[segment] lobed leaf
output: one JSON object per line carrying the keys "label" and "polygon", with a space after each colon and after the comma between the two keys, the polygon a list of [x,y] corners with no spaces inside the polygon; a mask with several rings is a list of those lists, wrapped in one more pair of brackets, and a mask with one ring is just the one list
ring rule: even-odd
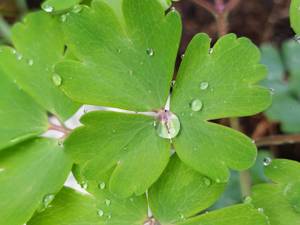
{"label": "lobed leaf", "polygon": [[120,196],[127,197],[135,193],[139,195],[144,193],[150,185],[154,183],[161,174],[168,162],[170,153],[170,143],[166,140],[159,137],[154,128],[154,121],[152,117],[141,115],[134,115],[122,113],[108,112],[92,112],[84,116],[81,121],[85,126],[79,128],[72,133],[65,143],[66,149],[76,163],[81,165],[82,175],[87,179],[98,179],[109,170],[114,169],[111,177],[109,186],[112,191]]}
{"label": "lobed leaf", "polygon": [[53,198],[55,193],[59,191],[67,177],[71,168],[71,162],[64,152],[62,147],[58,145],[57,141],[39,138],[37,139],[30,140],[6,150],[0,152],[0,200],[0,224],[18,225],[26,223],[31,217],[37,209],[41,210],[45,209]]}
{"label": "lobed leaf", "polygon": [[271,179],[272,183],[264,184],[257,185],[253,187],[252,196],[252,203],[257,207],[262,209],[269,219],[271,225],[286,225],[288,219],[288,223],[297,225],[300,224],[300,178],[299,174],[300,168],[300,163],[288,160],[275,160],[265,169],[266,175]]}
{"label": "lobed leaf", "polygon": [[101,0],[94,0],[90,7],[84,8],[79,14],[71,12],[65,23],[64,28],[67,44],[78,60],[71,60],[60,63],[56,66],[56,71],[62,78],[62,88],[67,95],[79,102],[87,104],[108,106],[139,111],[150,111],[161,108],[165,105],[169,92],[169,86],[172,78],[181,30],[180,18],[174,10],[165,15],[164,9],[157,1],[149,0],[140,1],[132,0],[117,1],[117,5]]}
{"label": "lobed leaf", "polygon": [[[0,68],[13,80],[15,80],[18,85],[35,100],[47,110],[60,118],[60,119],[65,120],[75,113],[78,107],[78,105],[73,102],[63,94],[63,92],[56,86],[59,86],[61,81],[55,75],[53,69],[54,64],[63,59],[65,45],[59,23],[58,18],[50,16],[43,12],[35,12],[37,13],[32,13],[25,17],[24,22],[15,24],[12,30],[12,36],[14,45],[17,49],[15,50],[9,47],[0,47]],[[38,41],[36,41],[36,37],[40,37]]]}
{"label": "lobed leaf", "polygon": [[14,145],[29,138],[39,135],[47,130],[48,122],[47,115],[45,111],[38,105],[34,101],[12,82],[0,71],[0,96],[1,94],[0,103],[0,125],[1,123],[0,132],[0,150],[9,146]]}

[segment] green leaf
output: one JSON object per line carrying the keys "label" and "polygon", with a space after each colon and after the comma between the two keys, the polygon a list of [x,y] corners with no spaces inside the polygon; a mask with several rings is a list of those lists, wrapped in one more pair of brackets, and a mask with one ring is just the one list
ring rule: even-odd
{"label": "green leaf", "polygon": [[253,201],[252,202],[256,207],[261,208],[268,217],[270,221],[270,225],[286,225],[288,220],[288,224],[299,225],[300,223],[300,177],[299,173],[300,169],[300,165],[298,162],[287,160],[274,160],[268,167],[267,165],[265,172],[267,177],[271,179],[272,183],[264,184],[257,185],[253,187],[252,196]]}
{"label": "green leaf", "polygon": [[60,63],[56,66],[56,71],[62,78],[62,88],[67,95],[79,102],[87,104],[108,106],[139,111],[148,111],[161,108],[165,105],[169,92],[169,86],[172,78],[181,30],[181,25],[178,12],[172,11],[165,15],[164,9],[157,1],[149,0],[140,1],[132,0],[119,1],[119,7],[115,7],[103,0],[94,0],[90,8],[86,7],[78,14],[72,12],[66,21],[64,28],[68,46],[78,59],[78,61],[71,60]]}
{"label": "green leaf", "polygon": [[299,34],[300,34],[300,0],[292,0],[290,10],[290,17],[291,25],[295,32]]}
{"label": "green leaf", "polygon": [[48,124],[48,120],[46,112],[38,105],[27,95],[14,84],[0,71],[0,125],[1,123],[0,132],[0,150],[4,148],[18,143],[24,140],[38,135],[46,131]]}
{"label": "green leaf", "polygon": [[224,190],[225,184],[217,184],[209,178],[204,176],[183,164],[176,155],[174,155],[165,171],[158,181],[150,188],[149,197],[150,207],[155,218],[162,224],[173,224],[183,219],[188,218],[198,213],[212,205],[220,196]]}
{"label": "green leaf", "polygon": [[94,225],[103,224],[97,214],[97,209],[95,200],[93,196],[88,195],[84,195],[73,190],[69,188],[63,188],[58,194],[55,199],[51,204],[52,206],[45,211],[41,213],[35,215],[26,225],[67,225],[82,225],[87,224]]}
{"label": "green leaf", "polygon": [[3,151],[0,154],[0,200],[0,224],[19,225],[27,222],[37,209],[41,210],[47,206],[55,193],[59,191],[67,177],[71,168],[71,163],[69,159],[65,154],[62,147],[59,146],[57,141],[45,139],[34,139],[36,140],[31,140]]}
{"label": "green leaf", "polygon": [[110,181],[109,186],[112,191],[120,196],[127,197],[135,193],[139,195],[144,193],[149,186],[154,183],[161,174],[168,162],[170,153],[170,143],[165,139],[160,138],[156,133],[154,126],[154,118],[142,115],[134,115],[122,113],[108,112],[93,112],[84,116],[80,122],[85,126],[79,128],[72,133],[65,143],[67,152],[71,155],[75,162],[81,165],[82,174],[87,179],[98,179],[105,173],[111,169],[114,168]]}
{"label": "green leaf", "polygon": [[244,204],[246,205],[238,205],[226,208],[205,214],[186,221],[181,223],[176,223],[179,225],[234,225],[242,225],[240,224],[249,225],[266,225],[268,224],[265,216],[256,209],[250,205]]}
{"label": "green leaf", "polygon": [[216,124],[206,122],[204,121],[226,117],[243,116],[257,113],[263,110],[269,105],[271,100],[269,90],[259,86],[255,83],[264,78],[266,71],[265,67],[259,64],[259,51],[248,39],[244,38],[236,39],[236,36],[232,34],[225,36],[218,41],[212,50],[210,50],[210,40],[208,36],[204,34],[199,34],[193,39],[188,48],[179,71],[178,77],[174,88],[174,92],[171,101],[171,110],[180,116],[181,123],[182,127],[180,135],[175,140],[175,148],[180,158],[186,163],[200,172],[219,181],[223,182],[228,180],[229,173],[228,168],[239,170],[245,169],[249,167],[255,162],[256,154],[256,148],[250,139],[240,133]]}
{"label": "green leaf", "polygon": [[[56,12],[66,11],[66,10],[70,9],[81,2],[83,0],[46,0],[42,5],[42,9],[47,12],[49,13]],[[76,9],[75,10],[76,12]]]}
{"label": "green leaf", "polygon": [[289,80],[288,85],[289,83],[289,88],[290,88],[293,94],[294,92],[299,99],[300,97],[300,66],[299,68],[300,60],[300,44],[293,40],[289,40],[289,41],[284,42],[282,46],[283,62],[285,63],[287,71],[289,72]]}
{"label": "green leaf", "polygon": [[[64,95],[62,91],[58,88],[53,81],[54,72],[53,71],[53,67],[55,63],[63,59],[64,49],[65,44],[61,32],[60,25],[57,17],[52,17],[43,12],[38,12],[27,15],[22,23],[17,23],[12,30],[12,38],[17,51],[8,47],[2,47],[0,50],[0,66],[5,73],[13,80],[16,80],[17,84],[40,104],[45,107],[48,111],[58,116],[63,120],[69,118],[77,109],[78,105],[74,104],[71,100]],[[40,37],[37,42],[36,37]],[[56,85],[60,85],[57,81]]]}
{"label": "green leaf", "polygon": [[[295,97],[296,95],[300,96],[300,90],[299,86],[300,82],[300,71],[298,67],[299,63],[300,51],[300,47],[295,41],[291,40],[283,43],[282,59],[280,59],[280,53],[276,48],[269,45],[267,46],[263,46],[262,53],[262,62],[266,64],[270,68],[269,73],[268,79],[263,81],[263,84],[274,90],[273,101],[272,105],[266,112],[267,117],[273,121],[277,121],[281,123],[281,128],[284,132],[291,133],[296,133],[300,132],[300,121],[299,117],[300,111],[300,104],[299,100]],[[284,71],[288,71],[289,75],[290,75],[288,81],[286,81],[285,75]]]}

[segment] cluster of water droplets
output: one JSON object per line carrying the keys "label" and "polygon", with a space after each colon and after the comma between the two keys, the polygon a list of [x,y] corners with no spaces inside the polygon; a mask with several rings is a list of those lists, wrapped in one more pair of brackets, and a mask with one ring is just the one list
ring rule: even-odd
{"label": "cluster of water droplets", "polygon": [[[203,108],[203,102],[198,98],[191,100],[190,106],[192,110],[192,111],[197,112],[201,111]],[[201,91],[204,91],[208,89],[209,87],[209,83],[205,81],[204,81],[202,82],[201,82],[199,87]]]}
{"label": "cluster of water droplets", "polygon": [[[103,217],[105,217],[107,219],[111,219],[112,215],[109,211],[109,213],[105,213],[104,209],[100,208],[98,209],[97,210],[97,215],[102,218]],[[103,181],[102,181],[98,183],[98,188],[100,191],[104,191],[106,188],[106,183]],[[105,207],[110,207],[112,203],[110,199],[105,199],[103,202]]]}
{"label": "cluster of water droplets", "polygon": [[[14,49],[12,49],[12,54],[15,55],[16,59],[19,61],[23,60],[24,58],[22,54],[18,52]],[[26,59],[26,63],[28,66],[32,66],[34,63],[33,59]]]}

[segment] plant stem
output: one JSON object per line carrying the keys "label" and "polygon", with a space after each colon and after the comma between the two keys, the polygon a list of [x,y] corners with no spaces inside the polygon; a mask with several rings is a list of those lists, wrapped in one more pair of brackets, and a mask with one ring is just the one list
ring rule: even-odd
{"label": "plant stem", "polygon": [[193,2],[199,6],[204,8],[208,11],[215,16],[217,14],[217,10],[215,9],[214,5],[209,2],[206,0],[193,0]]}
{"label": "plant stem", "polygon": [[251,179],[251,175],[249,171],[250,170],[247,170],[240,172],[240,181],[242,196],[243,198],[251,195],[251,186],[252,184]]}
{"label": "plant stem", "polygon": [[300,134],[296,134],[298,135],[275,135],[262,138],[255,140],[256,145],[257,147],[268,146],[272,146],[288,144],[293,144],[300,143]]}
{"label": "plant stem", "polygon": [[0,33],[5,40],[6,42],[10,43],[12,42],[11,37],[11,33],[9,24],[6,22],[4,18],[0,15]]}
{"label": "plant stem", "polygon": [[18,7],[22,13],[22,15],[26,14],[28,10],[27,4],[26,0],[17,0],[17,2],[16,2],[18,6]]}

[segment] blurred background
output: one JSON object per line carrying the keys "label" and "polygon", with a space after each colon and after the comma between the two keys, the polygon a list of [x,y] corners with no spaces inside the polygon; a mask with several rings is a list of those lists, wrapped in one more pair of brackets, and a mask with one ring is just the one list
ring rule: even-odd
{"label": "blurred background", "polygon": [[[183,37],[178,56],[178,66],[185,48],[194,35],[200,32],[208,33],[214,42],[223,34],[232,33],[250,38],[262,51],[262,61],[269,69],[268,77],[261,82],[273,91],[273,105],[265,112],[255,116],[232,120],[228,119],[221,120],[216,122],[239,129],[255,140],[260,150],[257,164],[251,170],[253,183],[258,182],[264,179],[262,172],[263,161],[266,156],[271,157],[292,159],[300,161],[300,37],[298,40],[290,26],[289,15],[290,0],[183,0],[174,2],[173,6],[181,13],[183,21]],[[42,0],[0,0],[0,44],[9,44],[9,35],[11,25],[20,20],[29,11],[39,10]],[[219,207],[241,201],[238,173],[233,175],[227,193],[214,207]]]}

